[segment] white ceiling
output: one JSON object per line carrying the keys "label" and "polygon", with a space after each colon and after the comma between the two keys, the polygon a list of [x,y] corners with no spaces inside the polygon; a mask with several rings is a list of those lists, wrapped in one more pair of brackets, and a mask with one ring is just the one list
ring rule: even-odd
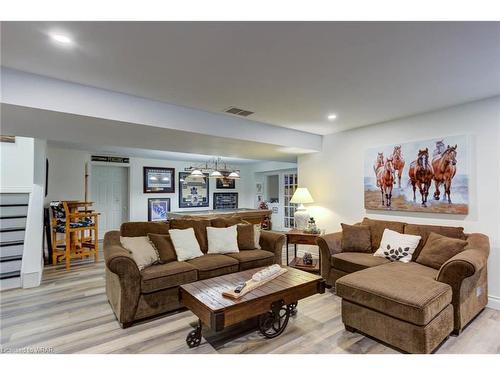
{"label": "white ceiling", "polygon": [[[334,22],[318,23],[274,22],[197,22],[2,22],[1,65],[34,73],[214,112],[218,112],[232,105],[256,112],[249,119],[320,134],[325,134],[402,117],[500,94],[500,23],[474,22],[381,22]],[[52,29],[70,35],[75,41],[75,48],[60,48],[46,36]],[[330,122],[325,118],[331,111],[339,115],[336,121]]]}

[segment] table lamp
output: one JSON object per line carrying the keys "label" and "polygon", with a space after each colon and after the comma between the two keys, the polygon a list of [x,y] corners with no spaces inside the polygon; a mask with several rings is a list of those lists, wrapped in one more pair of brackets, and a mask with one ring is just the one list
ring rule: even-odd
{"label": "table lamp", "polygon": [[297,188],[290,201],[290,203],[299,204],[299,205],[295,212],[294,216],[295,226],[297,229],[304,230],[306,227],[309,220],[310,216],[303,204],[306,203],[313,203],[314,201],[312,197],[307,188]]}

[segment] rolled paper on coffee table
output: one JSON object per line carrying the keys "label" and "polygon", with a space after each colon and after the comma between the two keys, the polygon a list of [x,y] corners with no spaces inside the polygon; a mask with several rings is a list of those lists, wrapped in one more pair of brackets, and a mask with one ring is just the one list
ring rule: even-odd
{"label": "rolled paper on coffee table", "polygon": [[262,270],[253,275],[251,279],[247,281],[245,286],[240,293],[235,293],[234,289],[223,292],[222,295],[229,298],[234,299],[238,299],[246,294],[283,274],[287,272],[287,268],[283,268],[278,265],[273,265]]}

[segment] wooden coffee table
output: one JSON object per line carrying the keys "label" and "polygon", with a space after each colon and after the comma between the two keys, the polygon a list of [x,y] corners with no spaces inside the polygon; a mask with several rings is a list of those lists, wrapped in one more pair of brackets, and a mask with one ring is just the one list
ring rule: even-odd
{"label": "wooden coffee table", "polygon": [[235,300],[222,296],[223,291],[234,289],[237,284],[250,279],[254,273],[263,268],[258,268],[198,281],[180,286],[180,297],[183,304],[199,318],[197,327],[187,335],[186,342],[190,348],[200,345],[202,335],[201,331],[203,325],[216,332],[220,331],[227,327],[252,318],[259,317],[259,330],[267,338],[276,337],[282,333],[287,326],[290,315],[295,313],[297,304],[299,300],[325,291],[325,282],[320,276],[292,268],[287,266],[288,272],[253,290],[239,299]]}

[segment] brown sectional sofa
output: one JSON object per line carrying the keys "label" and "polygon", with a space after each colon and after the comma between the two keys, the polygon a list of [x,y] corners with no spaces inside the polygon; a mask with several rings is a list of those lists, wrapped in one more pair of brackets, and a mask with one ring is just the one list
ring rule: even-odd
{"label": "brown sectional sofa", "polygon": [[282,249],[285,241],[285,235],[267,231],[261,231],[260,243],[261,249],[242,250],[238,253],[225,255],[217,254],[206,254],[207,246],[201,245],[202,250],[205,254],[201,257],[182,262],[174,261],[163,264],[155,264],[140,271],[128,250],[122,247],[119,236],[130,237],[145,236],[149,233],[167,234],[171,226],[177,228],[194,227],[196,235],[200,243],[206,244],[206,226],[228,226],[238,222],[238,217],[231,220],[222,221],[218,219],[197,221],[178,219],[167,222],[158,223],[152,222],[135,222],[125,223],[121,226],[120,231],[111,231],[105,234],[103,248],[105,261],[106,283],[106,293],[112,308],[122,328],[128,327],[137,321],[178,309],[183,307],[179,300],[179,286],[186,283],[252,268],[271,265],[275,263],[281,264]]}
{"label": "brown sectional sofa", "polygon": [[[487,260],[489,253],[489,241],[487,236],[478,233],[468,234],[463,233],[463,228],[439,226],[409,224],[401,222],[374,220],[365,218],[361,224],[370,226],[372,249],[372,253],[342,252],[342,232],[323,235],[318,240],[322,258],[321,273],[328,285],[335,286],[337,295],[342,296],[342,318],[347,330],[357,330],[383,341],[404,351],[414,353],[431,353],[453,330],[457,335],[487,305]],[[431,232],[466,240],[467,244],[464,250],[447,261],[438,270],[415,262],[427,239]],[[392,262],[384,258],[376,257],[372,254],[379,246],[385,227],[401,233],[421,235],[422,239],[414,254],[410,263]]]}

